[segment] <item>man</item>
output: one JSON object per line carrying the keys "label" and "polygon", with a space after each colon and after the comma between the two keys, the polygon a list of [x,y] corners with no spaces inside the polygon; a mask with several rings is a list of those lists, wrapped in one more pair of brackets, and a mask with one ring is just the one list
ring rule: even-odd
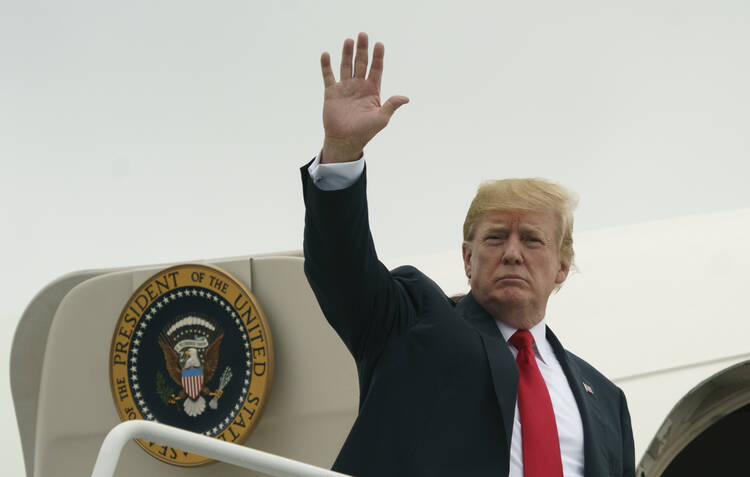
{"label": "man", "polygon": [[590,477],[634,475],[633,437],[623,392],[584,361],[564,350],[544,321],[548,296],[565,281],[572,262],[572,200],[563,187],[537,180],[507,180],[481,185],[464,223],[463,259],[472,292],[456,303],[446,297],[437,285],[412,266],[388,271],[377,258],[368,225],[363,148],[385,126],[396,109],[409,101],[405,96],[393,96],[381,105],[379,96],[384,52],[383,44],[376,43],[368,77],[368,36],[359,34],[355,55],[353,39],[344,41],[339,83],[335,81],[327,52],[320,57],[326,93],[323,116],[325,137],[321,153],[302,173],[306,213],[305,238],[305,271],[326,317],[356,359],[360,388],[359,414],[333,468],[356,476],[435,476]]}

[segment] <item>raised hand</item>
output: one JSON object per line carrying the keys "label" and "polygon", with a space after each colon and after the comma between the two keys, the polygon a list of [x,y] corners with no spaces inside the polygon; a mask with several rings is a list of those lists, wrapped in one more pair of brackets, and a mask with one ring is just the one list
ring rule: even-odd
{"label": "raised hand", "polygon": [[354,42],[351,38],[344,41],[340,71],[340,81],[336,81],[331,67],[329,54],[325,51],[321,56],[321,66],[325,88],[323,112],[323,121],[325,136],[321,159],[321,163],[346,162],[357,160],[360,156],[365,145],[381,130],[386,126],[395,110],[410,100],[404,96],[391,96],[382,106],[380,100],[380,87],[383,68],[384,46],[379,42],[375,44],[369,76],[366,76],[368,63],[368,38],[366,33],[359,33],[357,40],[356,56],[352,66],[352,59],[354,55]]}

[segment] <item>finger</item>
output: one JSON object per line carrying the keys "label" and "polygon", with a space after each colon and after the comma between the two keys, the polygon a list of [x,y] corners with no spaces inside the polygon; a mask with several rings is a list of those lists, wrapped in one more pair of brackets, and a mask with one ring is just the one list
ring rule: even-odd
{"label": "finger", "polygon": [[384,47],[383,43],[377,42],[374,47],[372,63],[370,69],[369,78],[375,85],[378,91],[380,91],[381,80],[382,76],[383,69]]}
{"label": "finger", "polygon": [[368,37],[366,33],[363,32],[358,35],[357,42],[357,50],[354,65],[354,77],[364,79],[367,70],[368,60]]}
{"label": "finger", "polygon": [[384,103],[381,109],[386,115],[390,118],[398,108],[409,102],[409,98],[405,96],[392,96]]}
{"label": "finger", "polygon": [[330,60],[330,56],[327,52],[323,52],[321,56],[320,61],[323,78],[324,86],[327,87],[335,83],[335,78],[331,68]]}
{"label": "finger", "polygon": [[352,77],[352,62],[354,45],[354,41],[351,39],[346,39],[343,46],[341,63],[340,70],[340,80],[343,81]]}

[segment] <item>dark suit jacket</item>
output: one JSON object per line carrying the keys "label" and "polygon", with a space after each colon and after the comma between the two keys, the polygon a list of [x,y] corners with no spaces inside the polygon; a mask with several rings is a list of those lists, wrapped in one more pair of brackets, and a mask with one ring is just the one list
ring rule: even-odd
{"label": "dark suit jacket", "polygon": [[[356,361],[360,390],[359,414],[332,468],[355,476],[507,476],[518,379],[517,365],[493,318],[469,294],[455,305],[432,280],[413,267],[401,267],[390,272],[378,261],[368,224],[365,174],[347,190],[321,191],[311,182],[305,165],[301,171],[306,209],[304,242],[305,272],[328,322],[341,337]],[[634,455],[632,433],[625,397],[620,389],[580,358],[565,350],[549,328],[546,334],[566,374],[584,422],[585,477],[634,476]],[[585,391],[583,383],[593,388],[593,395]]]}

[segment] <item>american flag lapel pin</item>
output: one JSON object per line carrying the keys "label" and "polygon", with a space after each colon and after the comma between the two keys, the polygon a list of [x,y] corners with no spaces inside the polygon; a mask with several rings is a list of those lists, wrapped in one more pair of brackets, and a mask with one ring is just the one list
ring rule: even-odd
{"label": "american flag lapel pin", "polygon": [[588,394],[594,395],[594,391],[593,391],[592,387],[585,382],[582,382],[583,386],[585,390]]}

